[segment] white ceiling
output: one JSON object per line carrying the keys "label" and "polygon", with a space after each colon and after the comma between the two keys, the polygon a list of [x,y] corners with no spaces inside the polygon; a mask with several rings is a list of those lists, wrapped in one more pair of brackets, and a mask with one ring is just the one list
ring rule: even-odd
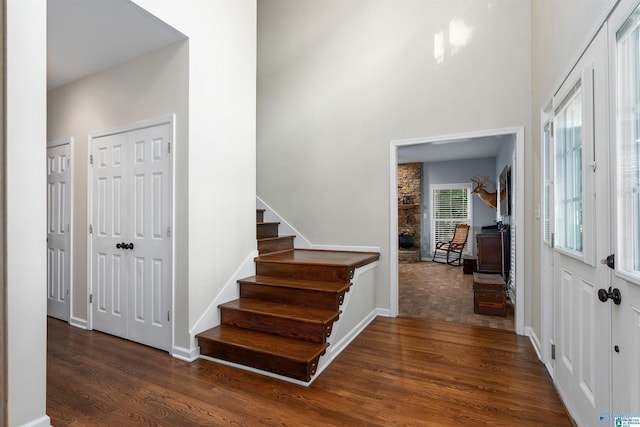
{"label": "white ceiling", "polygon": [[422,162],[426,163],[431,162],[438,162],[454,160],[485,158],[496,157],[502,144],[512,138],[512,135],[500,135],[502,136],[479,137],[475,138],[437,142],[425,143],[407,146],[399,147],[398,152],[398,163]]}
{"label": "white ceiling", "polygon": [[128,0],[48,0],[48,90],[52,89],[121,64],[141,55],[152,52],[186,38],[184,35]]}

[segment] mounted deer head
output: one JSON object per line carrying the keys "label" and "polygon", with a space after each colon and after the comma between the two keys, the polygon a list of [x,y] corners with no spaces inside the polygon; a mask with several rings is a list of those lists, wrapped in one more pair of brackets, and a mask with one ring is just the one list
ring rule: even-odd
{"label": "mounted deer head", "polygon": [[[488,176],[477,176],[470,179],[477,186],[472,190],[472,194],[477,194],[481,200],[485,202],[490,208],[497,209],[497,191],[492,193],[487,192],[485,188],[488,180]],[[506,186],[503,185],[500,194],[500,201],[503,201],[506,195]]]}

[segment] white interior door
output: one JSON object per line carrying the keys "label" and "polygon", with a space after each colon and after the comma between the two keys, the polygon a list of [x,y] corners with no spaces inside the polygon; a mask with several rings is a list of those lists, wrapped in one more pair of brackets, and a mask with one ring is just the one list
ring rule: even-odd
{"label": "white interior door", "polygon": [[164,350],[169,350],[171,339],[171,225],[170,123],[92,138],[93,157],[92,212],[92,308],[93,328]]}
{"label": "white interior door", "polygon": [[609,305],[603,304],[598,300],[598,290],[608,285],[611,279],[610,269],[598,261],[610,254],[609,160],[607,31],[605,26],[598,34],[554,98],[554,143],[555,163],[554,188],[555,246],[554,250],[555,328],[556,359],[554,369],[556,385],[566,405],[580,426],[600,425],[600,414],[610,406],[611,387],[610,376],[611,359],[610,346],[611,317]]}
{"label": "white interior door", "polygon": [[70,256],[70,191],[71,187],[70,180],[70,171],[71,165],[69,140],[59,143],[50,143],[47,152],[47,303],[47,311],[48,315],[68,322],[70,315],[70,271],[71,267]]}
{"label": "white interior door", "polygon": [[127,338],[129,266],[127,260],[128,251],[122,248],[122,243],[128,244],[130,222],[127,216],[128,192],[127,172],[128,158],[127,133],[121,133],[92,139],[93,163],[91,241],[92,252],[91,256],[92,292],[91,300],[93,328],[111,334]]}
{"label": "white interior door", "polygon": [[612,341],[610,349],[612,355],[613,391],[611,417],[616,426],[640,425],[640,9],[636,1],[621,1],[610,19],[610,37],[612,73],[612,123],[612,146],[614,153],[611,165],[615,173],[611,193],[615,227],[615,272],[608,295],[603,295],[604,304],[612,308]]}

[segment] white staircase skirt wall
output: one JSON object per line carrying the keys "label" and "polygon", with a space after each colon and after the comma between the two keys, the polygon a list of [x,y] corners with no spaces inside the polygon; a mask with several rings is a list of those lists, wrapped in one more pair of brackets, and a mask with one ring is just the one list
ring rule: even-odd
{"label": "white staircase skirt wall", "polygon": [[264,216],[264,222],[279,222],[279,236],[295,235],[294,246],[297,249],[311,249],[313,246],[310,241],[306,238],[290,224],[285,220],[259,197],[256,197],[256,209],[265,209]]}
{"label": "white staircase skirt wall", "polygon": [[219,305],[239,298],[239,287],[238,280],[255,275],[255,264],[254,260],[258,255],[257,250],[250,253],[239,268],[235,271],[215,298],[189,332],[191,345],[191,348],[187,349],[179,347],[175,347],[171,350],[173,356],[180,359],[190,361],[196,360],[199,356],[199,348],[197,340],[194,336],[204,331],[217,326],[221,324]]}
{"label": "white staircase skirt wall", "polygon": [[346,293],[341,309],[342,313],[333,326],[332,334],[327,341],[330,345],[324,355],[320,357],[318,368],[314,376],[309,383],[310,385],[322,372],[377,316],[375,290],[378,261],[356,269],[349,292]]}

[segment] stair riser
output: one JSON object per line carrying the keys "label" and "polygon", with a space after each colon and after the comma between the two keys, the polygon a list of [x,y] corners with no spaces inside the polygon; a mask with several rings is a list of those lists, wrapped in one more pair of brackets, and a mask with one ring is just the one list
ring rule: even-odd
{"label": "stair riser", "polygon": [[294,249],[294,236],[289,236],[287,237],[283,237],[276,240],[258,241],[258,249],[260,256],[268,253],[286,250]]}
{"label": "stair riser", "polygon": [[304,362],[296,361],[273,355],[263,353],[259,351],[241,348],[223,343],[199,340],[200,354],[238,364],[248,366],[292,378],[307,382],[311,379],[317,368],[319,358],[308,364]]}
{"label": "stair riser", "polygon": [[344,292],[338,294],[334,292],[326,292],[312,291],[301,289],[296,289],[285,287],[270,286],[248,283],[240,283],[240,297],[293,305],[301,305],[307,307],[334,311],[338,311],[344,296]]}
{"label": "stair riser", "polygon": [[259,209],[257,210],[256,211],[256,222],[261,223],[259,222],[264,222],[264,210]]}
{"label": "stair riser", "polygon": [[275,263],[256,261],[256,275],[263,275],[290,278],[295,278],[305,280],[311,280],[344,283],[349,283],[351,279],[349,268],[345,267],[328,266],[320,265],[303,265],[297,264]]}
{"label": "stair riser", "polygon": [[276,317],[259,313],[231,310],[221,307],[221,323],[225,325],[230,325],[242,328],[268,333],[285,337],[303,340],[316,343],[325,343],[327,337],[330,333],[333,322],[326,324],[305,322],[299,320]]}
{"label": "stair riser", "polygon": [[264,223],[262,224],[257,224],[257,239],[267,238],[274,237],[278,237],[278,223]]}

